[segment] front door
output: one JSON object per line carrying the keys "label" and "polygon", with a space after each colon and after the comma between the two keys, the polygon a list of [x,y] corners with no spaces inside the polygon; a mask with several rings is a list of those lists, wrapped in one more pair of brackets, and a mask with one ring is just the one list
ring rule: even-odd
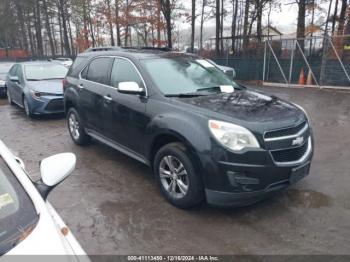
{"label": "front door", "polygon": [[108,136],[118,143],[128,148],[137,153],[143,154],[144,144],[139,142],[144,140],[146,127],[149,120],[145,113],[146,109],[147,98],[136,94],[122,94],[117,91],[118,84],[121,82],[135,82],[139,84],[139,86],[145,88],[143,81],[138,71],[132,63],[131,61],[121,58],[115,58],[112,68],[110,85],[113,87],[108,94],[112,99],[110,104],[105,113],[109,119],[109,124],[107,128]]}

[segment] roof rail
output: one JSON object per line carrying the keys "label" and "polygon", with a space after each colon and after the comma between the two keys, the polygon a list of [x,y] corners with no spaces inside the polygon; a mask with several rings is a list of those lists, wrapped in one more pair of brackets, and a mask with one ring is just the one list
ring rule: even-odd
{"label": "roof rail", "polygon": [[118,51],[122,50],[122,48],[118,46],[102,46],[98,47],[93,47],[89,48],[83,52],[89,52],[106,51]]}
{"label": "roof rail", "polygon": [[128,46],[124,47],[116,46],[102,46],[98,47],[93,47],[89,48],[84,52],[88,52],[107,51],[118,51],[130,49],[135,50],[151,50],[167,52],[172,51],[170,48],[166,47],[136,47]]}

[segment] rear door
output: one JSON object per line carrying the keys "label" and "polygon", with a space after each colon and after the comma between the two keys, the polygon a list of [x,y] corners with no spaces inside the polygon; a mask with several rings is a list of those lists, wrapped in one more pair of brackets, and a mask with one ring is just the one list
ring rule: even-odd
{"label": "rear door", "polygon": [[104,112],[110,101],[106,97],[110,88],[108,85],[109,84],[112,62],[113,64],[113,58],[107,57],[97,57],[91,61],[89,65],[82,71],[80,79],[78,85],[79,95],[80,113],[83,118],[87,128],[94,130],[102,134],[104,129],[106,118]]}

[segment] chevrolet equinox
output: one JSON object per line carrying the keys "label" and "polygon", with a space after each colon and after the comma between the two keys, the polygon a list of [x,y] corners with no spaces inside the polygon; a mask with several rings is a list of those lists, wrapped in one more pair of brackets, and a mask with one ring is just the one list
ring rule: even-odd
{"label": "chevrolet equinox", "polygon": [[237,207],[251,204],[263,199],[293,184],[308,174],[313,153],[313,140],[311,128],[305,111],[299,106],[260,92],[251,90],[236,83],[215,65],[209,61],[194,55],[156,50],[130,49],[87,52],[78,55],[64,82],[64,102],[70,136],[77,145],[85,145],[93,138],[114,148],[151,167],[164,197],[174,205],[183,208],[193,207],[205,200],[211,205]]}

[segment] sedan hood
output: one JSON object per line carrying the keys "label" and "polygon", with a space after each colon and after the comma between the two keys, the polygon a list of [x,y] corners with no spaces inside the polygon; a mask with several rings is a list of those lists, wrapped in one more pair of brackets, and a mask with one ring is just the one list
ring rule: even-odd
{"label": "sedan hood", "polygon": [[33,90],[39,92],[49,93],[56,94],[63,94],[63,87],[62,80],[45,80],[41,81],[28,81],[28,87]]}
{"label": "sedan hood", "polygon": [[228,121],[242,125],[259,132],[263,132],[270,129],[276,129],[294,125],[305,120],[305,115],[301,110],[292,104],[282,100],[274,96],[270,96],[259,92],[244,89],[240,90],[236,89],[233,93],[223,93],[204,96],[200,96],[188,98],[178,98],[181,102],[195,107],[200,110],[201,113],[206,115],[210,118],[221,120]]}

